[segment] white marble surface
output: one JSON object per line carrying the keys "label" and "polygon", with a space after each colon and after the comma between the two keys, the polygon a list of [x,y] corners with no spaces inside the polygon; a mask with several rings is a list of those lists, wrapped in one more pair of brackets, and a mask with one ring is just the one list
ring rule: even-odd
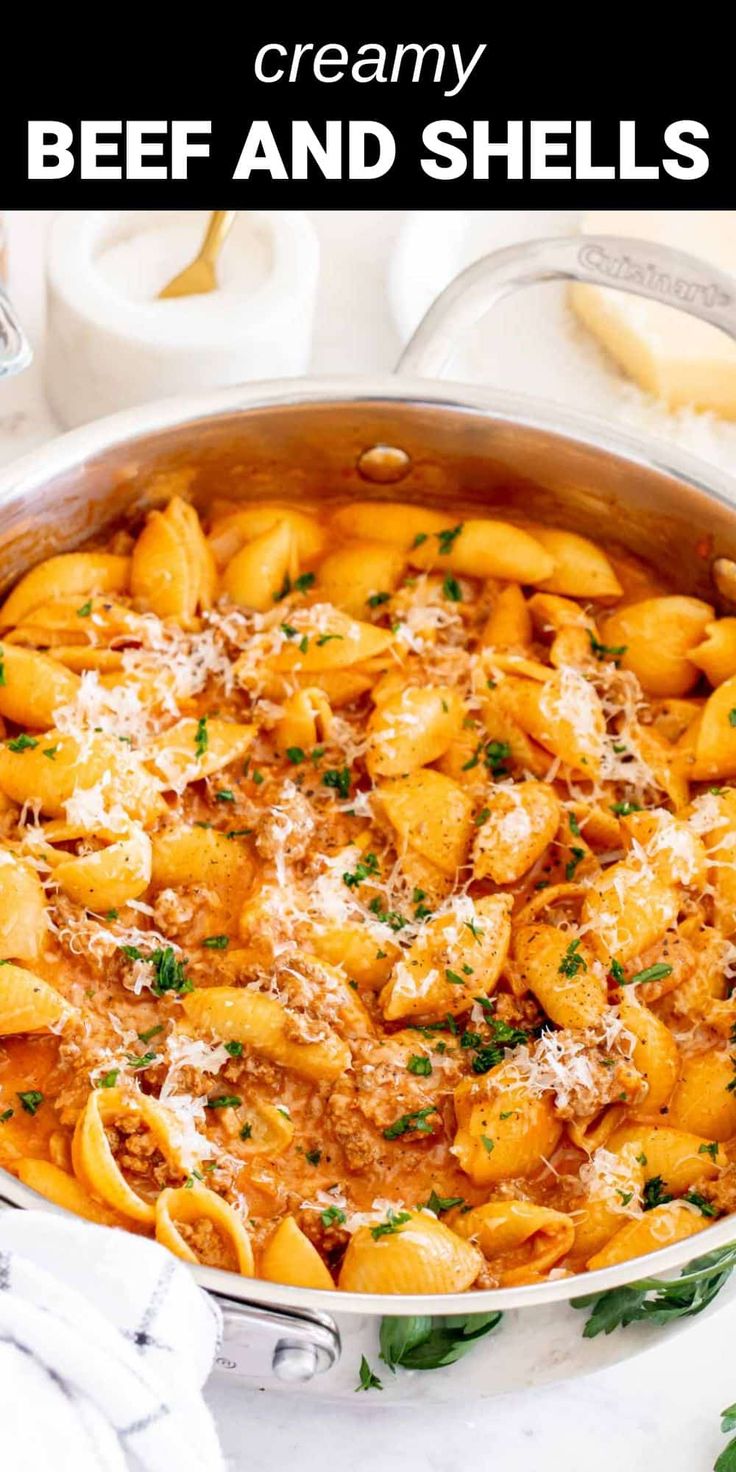
{"label": "white marble surface", "polygon": [[[565,1385],[487,1401],[460,1400],[454,1405],[381,1408],[381,1393],[364,1394],[340,1405],[238,1390],[228,1381],[212,1381],[208,1393],[232,1472],[256,1472],[298,1466],[301,1472],[350,1467],[351,1472],[399,1472],[497,1469],[502,1472],[641,1472],[659,1464],[670,1472],[708,1472],[726,1440],[719,1433],[719,1410],[736,1399],[736,1369],[732,1349],[736,1325],[736,1303],[704,1323],[694,1319],[689,1331],[619,1366]],[[325,212],[315,216],[323,246],[321,299],[313,355],[314,371],[379,371],[391,367],[399,347],[384,294],[386,262],[401,216],[389,213]],[[43,398],[43,243],[49,217],[30,211],[10,216],[11,287],[37,354],[32,371],[0,388],[0,464],[38,445],[57,431]]]}

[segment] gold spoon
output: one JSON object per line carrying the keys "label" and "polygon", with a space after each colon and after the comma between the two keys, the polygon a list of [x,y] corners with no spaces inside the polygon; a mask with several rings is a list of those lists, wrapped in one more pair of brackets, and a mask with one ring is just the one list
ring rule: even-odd
{"label": "gold spoon", "polygon": [[159,292],[158,299],[170,298],[208,293],[217,288],[216,267],[218,256],[235,220],[237,210],[213,211],[199,251],[194,260]]}

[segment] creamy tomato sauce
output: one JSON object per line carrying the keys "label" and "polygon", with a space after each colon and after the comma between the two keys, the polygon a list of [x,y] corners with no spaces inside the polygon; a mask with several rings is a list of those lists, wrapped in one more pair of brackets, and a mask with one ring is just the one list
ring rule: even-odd
{"label": "creamy tomato sauce", "polygon": [[156,1235],[181,1256],[286,1282],[372,1291],[439,1291],[525,1281],[619,1261],[699,1231],[734,1203],[730,1144],[736,1132],[731,992],[736,924],[736,625],[696,598],[674,596],[634,557],[558,530],[515,526],[459,510],[365,503],[329,508],[217,503],[199,515],[177,498],[104,545],[52,560],[20,583],[1,609],[0,716],[0,1164],[44,1194],[93,1219]]}

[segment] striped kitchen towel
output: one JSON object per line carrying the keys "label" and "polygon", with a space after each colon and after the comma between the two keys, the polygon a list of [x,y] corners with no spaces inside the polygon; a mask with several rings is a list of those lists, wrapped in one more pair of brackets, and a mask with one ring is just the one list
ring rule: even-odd
{"label": "striped kitchen towel", "polygon": [[13,1472],[35,1472],[53,1465],[54,1472],[223,1472],[224,1465],[215,1430],[201,1393],[216,1352],[221,1328],[218,1308],[197,1286],[186,1268],[159,1245],[139,1237],[44,1212],[6,1211],[0,1213],[0,1468]]}

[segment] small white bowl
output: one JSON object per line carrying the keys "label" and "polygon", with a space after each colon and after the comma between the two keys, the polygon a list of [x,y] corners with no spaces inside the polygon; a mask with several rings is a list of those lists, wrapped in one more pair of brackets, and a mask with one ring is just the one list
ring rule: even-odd
{"label": "small white bowl", "polygon": [[218,263],[218,291],[193,297],[156,300],[157,291],[191,260],[203,235],[208,215],[203,211],[66,212],[55,219],[50,233],[47,266],[46,388],[52,409],[65,427],[73,427],[109,413],[164,396],[233,385],[249,380],[302,374],[308,366],[319,265],[319,244],[311,223],[302,211],[244,212],[237,218]]}

